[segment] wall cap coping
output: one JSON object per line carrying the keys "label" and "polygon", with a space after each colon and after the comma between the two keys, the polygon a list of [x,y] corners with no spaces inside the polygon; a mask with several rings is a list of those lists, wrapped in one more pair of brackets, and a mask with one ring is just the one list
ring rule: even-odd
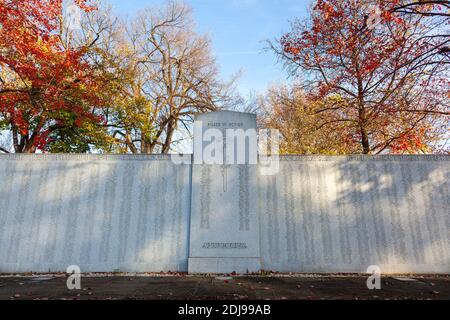
{"label": "wall cap coping", "polygon": [[[4,160],[8,161],[15,160],[30,160],[43,161],[47,160],[54,161],[105,161],[109,160],[142,161],[172,161],[172,155],[150,154],[141,154],[137,155],[127,154],[123,155],[103,154],[0,154],[0,161]],[[352,155],[336,156],[314,155],[281,155],[277,157],[281,161],[450,161],[450,155]],[[188,162],[192,162],[192,154],[184,154],[179,156],[187,157]],[[273,157],[276,161],[277,156]]]}

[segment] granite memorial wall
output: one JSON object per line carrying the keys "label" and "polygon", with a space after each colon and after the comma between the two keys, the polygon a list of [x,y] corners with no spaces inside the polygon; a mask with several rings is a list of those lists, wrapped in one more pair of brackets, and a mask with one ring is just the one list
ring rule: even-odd
{"label": "granite memorial wall", "polygon": [[278,173],[271,175],[261,174],[261,164],[252,163],[250,154],[241,164],[207,164],[196,161],[195,157],[211,144],[202,137],[207,129],[212,127],[217,131],[257,128],[254,115],[231,112],[220,112],[197,117],[199,128],[194,138],[194,156],[184,156],[182,161],[174,161],[174,157],[151,155],[0,155],[0,273],[65,271],[69,265],[78,265],[83,272],[107,272],[118,271],[141,272],[175,271],[195,273],[241,273],[268,270],[283,272],[365,272],[370,265],[378,265],[383,273],[450,273],[450,156],[280,156]]}
{"label": "granite memorial wall", "polygon": [[159,156],[34,155],[1,155],[0,160],[0,273],[64,271],[71,265],[78,265],[83,272],[106,271],[126,271],[141,272],[152,271],[187,270],[190,198],[191,165],[174,165],[169,157]]}
{"label": "granite memorial wall", "polygon": [[383,273],[450,273],[450,156],[389,156],[307,157],[281,156],[279,175],[259,177],[258,182],[259,192],[258,209],[261,221],[261,247],[262,267],[267,270],[274,270],[282,272],[355,273],[366,273],[368,266],[378,265]]}

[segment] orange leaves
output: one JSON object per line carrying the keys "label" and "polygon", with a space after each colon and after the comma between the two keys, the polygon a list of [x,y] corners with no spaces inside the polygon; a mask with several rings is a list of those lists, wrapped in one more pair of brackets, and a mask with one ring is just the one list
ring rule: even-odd
{"label": "orange leaves", "polygon": [[[433,112],[442,113],[448,93],[448,67],[446,73],[439,46],[447,46],[445,39],[441,41],[435,34],[436,30],[420,19],[395,13],[393,7],[404,4],[402,0],[383,1],[377,0],[369,2],[377,7],[377,22],[369,26],[369,11],[365,0],[344,1],[338,0],[318,0],[311,17],[305,21],[292,24],[292,29],[280,41],[284,59],[291,66],[294,73],[304,74],[302,87],[307,88],[306,96],[313,101],[327,101],[337,94],[346,102],[345,106],[332,104],[326,107],[339,123],[346,122],[356,124],[346,128],[351,131],[346,138],[357,139],[363,146],[364,152],[375,152],[380,151],[402,153],[423,150],[435,138],[430,132],[435,131],[434,135],[440,135],[447,122],[439,121]],[[439,126],[444,122],[443,129],[437,129],[433,125]],[[431,126],[420,130],[427,124]]]}
{"label": "orange leaves", "polygon": [[97,10],[97,7],[95,5],[91,4],[90,5],[88,0],[75,0],[75,3],[82,9],[86,12],[91,12]]}
{"label": "orange leaves", "polygon": [[292,45],[290,42],[286,41],[283,45],[283,49],[286,53],[296,56],[294,55],[298,55],[301,51],[298,47]]}
{"label": "orange leaves", "polygon": [[[33,135],[37,137],[33,143],[40,146],[44,145],[48,134],[46,127],[49,123],[56,122],[60,123],[66,120],[60,117],[62,109],[67,114],[73,114],[77,119],[91,118],[90,107],[98,103],[96,94],[88,89],[95,87],[96,78],[90,65],[83,61],[84,48],[76,49],[66,49],[57,33],[62,13],[62,0],[0,0],[0,22],[2,29],[0,36],[0,48],[4,48],[0,53],[0,62],[17,80],[9,85],[21,90],[1,93],[0,86],[0,112],[7,112],[11,114],[11,127],[17,128],[20,134],[25,137]],[[75,0],[76,4],[83,10],[88,12],[96,9],[85,0]]]}
{"label": "orange leaves", "polygon": [[[403,35],[406,27],[402,24],[403,20],[397,15],[390,12],[383,1],[375,1],[383,9],[379,25],[376,25],[374,31],[367,26],[367,18],[368,14],[365,1],[361,0],[350,1],[330,0],[319,0],[314,7],[314,13],[309,21],[303,24],[293,24],[291,32],[285,35],[280,41],[285,54],[305,66],[309,67],[313,63],[320,64],[321,68],[326,67],[334,70],[328,77],[329,82],[333,82],[334,78],[343,74],[352,77],[356,75],[364,78],[369,77],[374,72],[381,68],[392,68],[396,65],[395,54],[405,44],[406,38],[399,36],[395,38],[394,34]],[[389,31],[382,32],[387,23],[395,23],[389,26]]]}
{"label": "orange leaves", "polygon": [[408,133],[404,134],[393,142],[390,148],[392,153],[402,154],[411,152],[416,154],[417,150],[425,149],[426,145],[423,141],[424,136],[423,136],[418,133]]}

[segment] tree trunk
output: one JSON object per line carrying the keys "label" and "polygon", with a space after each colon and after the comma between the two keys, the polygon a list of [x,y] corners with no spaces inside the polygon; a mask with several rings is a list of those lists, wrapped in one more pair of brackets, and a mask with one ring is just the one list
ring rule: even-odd
{"label": "tree trunk", "polygon": [[362,138],[361,141],[363,149],[363,154],[370,154],[370,149],[369,138],[367,133],[363,125],[361,128],[361,134]]}
{"label": "tree trunk", "polygon": [[[359,124],[361,136],[361,141],[363,152],[363,154],[370,154],[370,143],[366,125],[367,125],[366,112],[364,100],[363,81],[359,76],[358,79],[358,112]],[[357,74],[359,74],[359,64],[357,64]]]}
{"label": "tree trunk", "polygon": [[162,154],[167,154],[170,152],[170,148],[172,143],[173,137],[174,132],[176,128],[176,126],[172,120],[168,125],[167,130],[166,138],[162,148]]}

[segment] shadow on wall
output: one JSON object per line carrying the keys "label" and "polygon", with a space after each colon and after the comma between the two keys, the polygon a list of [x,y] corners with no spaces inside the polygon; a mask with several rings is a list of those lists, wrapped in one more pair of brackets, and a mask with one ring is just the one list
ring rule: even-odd
{"label": "shadow on wall", "polygon": [[349,157],[286,157],[281,165],[282,172],[276,177],[261,178],[260,198],[262,217],[262,242],[263,268],[287,272],[365,272],[370,265],[379,265],[384,273],[450,273],[450,206],[449,199],[450,157],[416,157],[362,157]]}
{"label": "shadow on wall", "polygon": [[[32,272],[65,271],[69,265],[79,265],[84,272],[119,270],[139,272],[187,271],[190,209],[191,165],[174,166],[169,157],[157,156],[33,156],[1,155],[0,160],[0,272]],[[450,273],[450,195],[449,191],[450,157],[283,157],[281,164],[281,173],[271,177],[258,176],[258,209],[261,219],[261,249],[263,269],[284,272],[366,272],[368,265],[379,265],[385,273]]]}
{"label": "shadow on wall", "polygon": [[187,266],[190,184],[190,165],[174,166],[169,157],[151,156],[134,157],[124,156],[22,156],[0,156],[0,247],[0,272],[34,272],[65,271],[69,265],[79,265],[83,272],[104,271],[187,271]]}

